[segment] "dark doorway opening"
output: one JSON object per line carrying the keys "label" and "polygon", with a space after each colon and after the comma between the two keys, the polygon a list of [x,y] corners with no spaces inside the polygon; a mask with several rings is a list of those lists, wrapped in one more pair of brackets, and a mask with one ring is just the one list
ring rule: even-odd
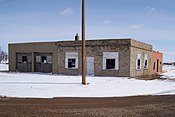
{"label": "dark doorway opening", "polygon": [[157,72],[159,72],[159,59],[157,59]]}

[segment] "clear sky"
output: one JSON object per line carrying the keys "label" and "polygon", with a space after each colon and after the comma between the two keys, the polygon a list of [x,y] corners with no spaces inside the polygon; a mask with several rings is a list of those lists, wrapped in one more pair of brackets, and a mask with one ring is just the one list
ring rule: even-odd
{"label": "clear sky", "polygon": [[[158,50],[164,53],[164,61],[167,62],[175,61],[175,6],[175,0],[86,0],[86,35],[87,39],[116,38],[131,38],[148,43],[154,45],[154,49]],[[5,51],[7,51],[7,44],[15,42],[48,41],[70,40],[74,39],[74,35],[81,32],[81,0],[0,0],[0,44]]]}

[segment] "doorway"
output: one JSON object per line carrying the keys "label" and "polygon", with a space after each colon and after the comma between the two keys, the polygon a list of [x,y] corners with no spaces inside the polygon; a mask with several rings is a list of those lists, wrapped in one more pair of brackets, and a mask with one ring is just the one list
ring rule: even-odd
{"label": "doorway", "polygon": [[157,59],[157,72],[159,72],[159,59]]}
{"label": "doorway", "polygon": [[86,70],[86,74],[92,76],[94,76],[94,57],[87,57],[87,61],[86,66],[87,66]]}
{"label": "doorway", "polygon": [[52,73],[52,66],[53,64],[52,65],[53,61],[52,59],[53,59],[52,53],[35,53],[35,72],[50,73]]}
{"label": "doorway", "polygon": [[32,57],[31,53],[16,53],[16,70],[19,72],[32,72]]}

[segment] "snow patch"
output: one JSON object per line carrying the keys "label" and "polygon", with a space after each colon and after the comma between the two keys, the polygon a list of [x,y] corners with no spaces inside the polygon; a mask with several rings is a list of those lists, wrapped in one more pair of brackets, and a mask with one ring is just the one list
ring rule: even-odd
{"label": "snow patch", "polygon": [[175,79],[175,66],[173,65],[164,65],[163,69],[164,73],[161,74],[163,75],[162,78]]}
{"label": "snow patch", "polygon": [[[0,96],[19,97],[41,98],[66,97],[121,97],[126,96],[147,95],[154,95],[175,94],[175,82],[168,80],[142,80],[130,79],[126,77],[122,78],[123,77],[87,77],[87,82],[88,80],[89,85],[83,86],[81,83],[81,76],[71,76],[53,75],[47,74],[25,73],[8,73],[0,72]],[[7,64],[6,67],[4,65],[0,65],[0,69],[3,70],[7,70]]]}
{"label": "snow patch", "polygon": [[0,64],[0,71],[8,71],[9,67],[8,69],[8,64],[4,63],[5,64]]}

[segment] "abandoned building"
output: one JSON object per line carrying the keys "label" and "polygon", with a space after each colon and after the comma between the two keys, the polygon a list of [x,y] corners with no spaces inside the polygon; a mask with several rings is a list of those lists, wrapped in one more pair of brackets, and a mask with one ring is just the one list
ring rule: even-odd
{"label": "abandoned building", "polygon": [[162,73],[162,66],[163,62],[162,64],[163,58],[163,53],[162,53],[158,51],[154,51],[153,49],[152,54],[152,74],[158,74]]}
{"label": "abandoned building", "polygon": [[[153,60],[157,60],[157,58],[152,59],[152,57],[159,57],[157,56],[153,56],[154,52],[151,45],[131,39],[108,39],[104,40],[87,40],[86,43],[87,71],[87,75],[102,76],[123,76],[130,77],[146,75],[151,75],[153,72],[153,67],[152,64]],[[82,75],[82,58],[81,54],[82,50],[81,45],[81,41],[77,39],[74,41],[67,41],[47,42],[25,43],[9,44],[9,70],[15,72],[39,72],[59,74],[68,75]],[[162,59],[159,59],[158,63],[160,62],[162,63]],[[162,64],[159,65],[160,68]],[[161,72],[161,68],[160,69]]]}

